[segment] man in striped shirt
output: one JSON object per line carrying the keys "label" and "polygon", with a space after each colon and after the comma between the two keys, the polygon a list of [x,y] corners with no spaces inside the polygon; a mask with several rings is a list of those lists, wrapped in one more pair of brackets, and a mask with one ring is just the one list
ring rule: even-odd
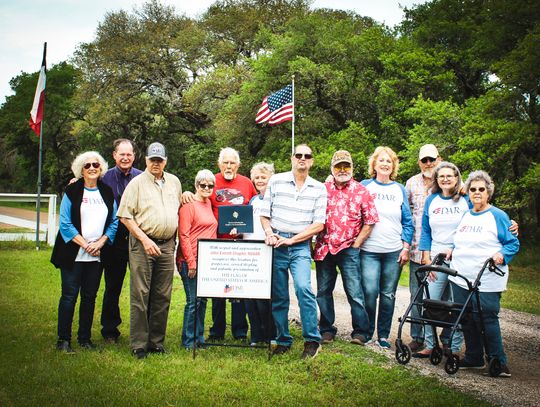
{"label": "man in striped shirt", "polygon": [[312,150],[305,143],[296,146],[291,159],[292,171],[278,174],[271,177],[264,196],[261,220],[266,236],[265,243],[274,247],[272,293],[272,311],[276,326],[277,335],[276,339],[277,345],[273,353],[278,355],[288,352],[292,344],[292,338],[289,332],[288,320],[289,302],[288,275],[289,269],[292,276],[298,300],[304,340],[304,350],[301,358],[312,358],[316,356],[320,348],[321,337],[318,328],[316,298],[311,287],[311,260],[310,239],[323,230],[326,216],[327,192],[324,185],[309,176],[309,171],[313,164]]}

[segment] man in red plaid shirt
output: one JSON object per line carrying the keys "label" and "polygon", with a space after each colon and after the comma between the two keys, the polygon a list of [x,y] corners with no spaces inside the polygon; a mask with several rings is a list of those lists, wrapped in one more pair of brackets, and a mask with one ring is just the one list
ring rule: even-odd
{"label": "man in red plaid shirt", "polygon": [[316,262],[317,282],[317,300],[320,311],[319,329],[324,343],[332,342],[337,332],[337,328],[333,325],[335,320],[333,293],[337,276],[337,268],[339,267],[348,301],[351,307],[352,324],[353,328],[351,343],[363,345],[367,342],[367,333],[369,325],[368,317],[364,304],[364,297],[361,283],[360,264],[360,247],[368,237],[374,224],[379,221],[378,215],[372,198],[366,188],[352,178],[353,170],[352,158],[349,152],[345,150],[338,150],[332,157],[331,165],[332,179],[325,183],[328,195],[325,229],[318,235],[316,241],[314,258]]}

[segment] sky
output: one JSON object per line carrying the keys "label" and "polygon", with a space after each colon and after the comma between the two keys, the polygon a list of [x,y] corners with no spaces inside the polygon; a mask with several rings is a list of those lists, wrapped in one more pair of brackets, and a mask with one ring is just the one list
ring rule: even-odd
{"label": "sky", "polygon": [[[122,9],[130,12],[139,7],[146,1],[139,0],[0,0],[0,105],[4,103],[6,96],[13,94],[9,84],[10,80],[23,72],[29,73],[39,71],[43,53],[43,43],[47,41],[47,67],[65,60],[69,60],[79,44],[90,42],[95,38],[95,33],[99,23],[103,21],[106,13]],[[368,16],[391,27],[399,23],[403,16],[402,8],[425,2],[425,0],[315,0],[312,7],[352,10],[363,16]],[[173,5],[178,13],[183,13],[191,17],[196,17],[204,12],[215,0],[161,0],[162,4]]]}

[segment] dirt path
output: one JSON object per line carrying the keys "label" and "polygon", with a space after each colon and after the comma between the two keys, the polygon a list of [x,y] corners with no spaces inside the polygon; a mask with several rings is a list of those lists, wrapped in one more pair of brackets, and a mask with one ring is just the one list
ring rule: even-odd
{"label": "dirt path", "polygon": [[[474,395],[498,405],[509,406],[540,406],[540,316],[503,309],[500,314],[500,318],[505,350],[509,360],[508,364],[512,374],[512,378],[492,378],[477,371],[459,371],[454,375],[448,375],[444,370],[444,360],[439,366],[434,366],[426,359],[412,359],[406,366],[410,369],[416,369],[422,374],[436,376],[444,383],[449,386]],[[351,325],[350,308],[343,290],[341,279],[338,278],[334,295],[336,318],[335,324],[338,329],[338,336],[344,340],[349,340],[352,329]],[[394,354],[395,350],[394,343],[397,333],[398,324],[397,319],[404,314],[409,303],[409,292],[407,287],[399,287],[398,291],[391,336],[392,351],[384,351],[374,344],[369,345],[373,350],[388,355],[389,363],[396,363]],[[289,317],[299,321],[300,319],[298,307],[292,286],[292,280],[290,280],[291,311]],[[407,335],[403,338],[406,344],[410,341],[408,325],[404,329]],[[312,274],[312,284],[316,291],[315,274]]]}
{"label": "dirt path", "polygon": [[[25,209],[0,206],[0,215],[3,215],[20,218],[22,219],[36,221],[36,211]],[[48,213],[43,211],[44,209],[42,206],[40,214],[40,222],[47,223],[48,221]],[[5,225],[8,226],[10,225]]]}

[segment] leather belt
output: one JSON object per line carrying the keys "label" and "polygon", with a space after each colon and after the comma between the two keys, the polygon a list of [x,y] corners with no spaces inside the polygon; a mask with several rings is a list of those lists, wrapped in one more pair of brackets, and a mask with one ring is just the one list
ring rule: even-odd
{"label": "leather belt", "polygon": [[168,242],[172,239],[173,239],[172,237],[168,239],[157,239],[150,236],[149,237],[150,239],[157,244],[164,244]]}

